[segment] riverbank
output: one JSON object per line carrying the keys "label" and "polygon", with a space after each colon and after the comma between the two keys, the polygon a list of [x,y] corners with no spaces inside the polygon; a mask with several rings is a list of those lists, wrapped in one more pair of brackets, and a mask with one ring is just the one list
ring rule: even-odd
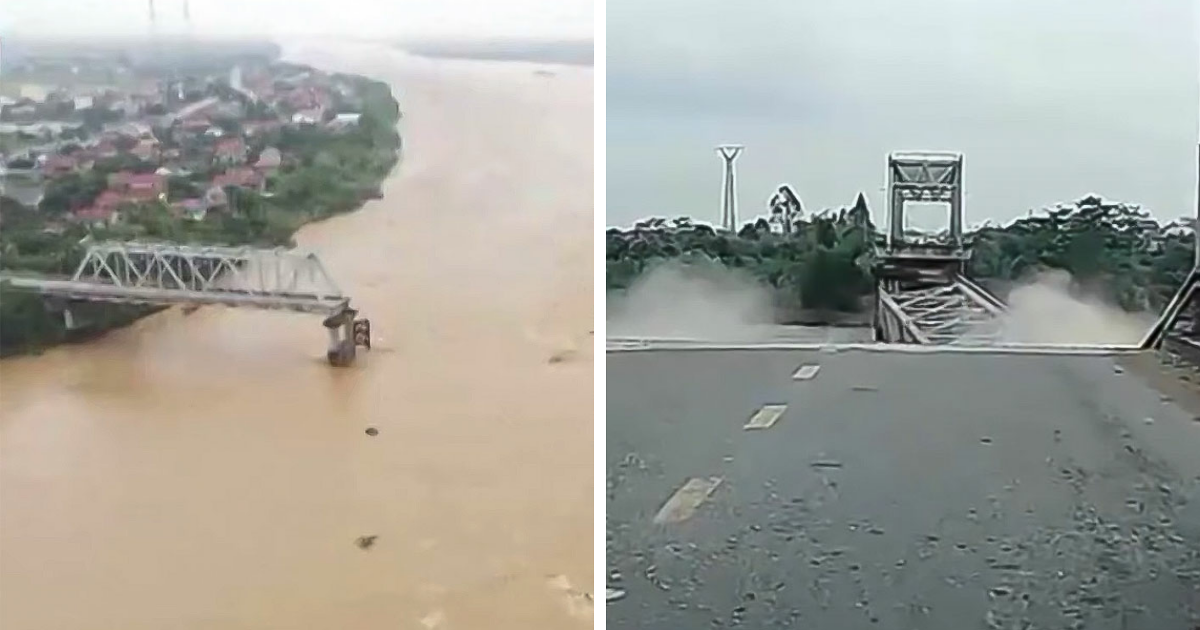
{"label": "riverbank", "polygon": [[[245,140],[240,151],[261,155],[269,149],[280,155],[280,166],[266,173],[243,168],[232,172],[259,178],[259,184],[229,183],[208,188],[205,198],[218,194],[229,201],[218,211],[211,210],[199,221],[163,200],[120,208],[119,219],[101,224],[63,220],[63,211],[44,201],[39,211],[6,205],[4,211],[5,230],[0,236],[0,269],[70,275],[83,255],[81,240],[148,240],[194,244],[244,245],[270,247],[294,245],[293,234],[304,225],[361,208],[365,201],[379,197],[381,184],[398,162],[402,142],[396,127],[402,114],[388,84],[361,75],[341,74],[328,79],[350,93],[360,113],[352,129],[332,129],[324,125],[285,126]],[[80,304],[72,308],[80,329],[67,330],[60,314],[49,311],[39,296],[16,291],[0,283],[0,358],[41,351],[59,344],[86,341],[160,311],[160,307],[102,304]],[[47,196],[63,189],[93,202],[107,178],[130,167],[152,173],[155,165],[126,155],[116,159],[98,160],[92,169],[52,181]],[[203,192],[210,173],[197,172],[184,176],[173,175],[163,183],[172,199],[181,196],[178,189],[191,189],[194,195]],[[157,133],[187,149],[191,141],[174,138],[180,128],[172,126]],[[318,74],[313,66],[285,66],[283,72],[304,76]],[[210,170],[219,174],[223,169],[216,165]]]}
{"label": "riverbank", "polygon": [[[404,160],[382,185],[384,195],[355,211],[306,225],[294,235],[298,247],[318,253],[333,277],[372,323],[376,344],[348,369],[331,370],[325,361],[325,333],[318,318],[281,312],[206,307],[188,316],[175,308],[94,340],[0,362],[0,550],[0,627],[33,630],[286,629],[590,628],[593,569],[593,348],[592,73],[562,69],[548,79],[527,66],[420,60],[364,46],[309,46],[288,58],[383,79],[404,104]],[[378,536],[368,550],[354,544],[360,536]]]}

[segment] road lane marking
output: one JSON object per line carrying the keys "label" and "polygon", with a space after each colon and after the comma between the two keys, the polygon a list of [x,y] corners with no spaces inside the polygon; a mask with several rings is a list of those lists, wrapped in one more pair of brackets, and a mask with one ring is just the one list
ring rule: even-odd
{"label": "road lane marking", "polygon": [[804,364],[797,369],[793,375],[793,380],[811,380],[816,376],[820,369],[820,365],[810,364]]}
{"label": "road lane marking", "polygon": [[717,477],[709,478],[691,478],[668,499],[663,505],[652,521],[656,524],[665,524],[681,522],[691,517],[702,504],[722,482],[722,478]]}
{"label": "road lane marking", "polygon": [[782,416],[786,411],[788,405],[782,404],[770,404],[765,405],[754,414],[744,426],[744,430],[748,430],[767,429],[773,426]]}

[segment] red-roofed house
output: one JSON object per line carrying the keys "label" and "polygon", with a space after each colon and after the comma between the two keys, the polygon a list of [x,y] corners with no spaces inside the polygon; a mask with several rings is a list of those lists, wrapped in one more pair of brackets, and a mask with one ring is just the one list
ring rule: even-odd
{"label": "red-roofed house", "polygon": [[214,148],[214,161],[218,163],[229,164],[241,164],[246,160],[247,148],[241,138],[229,138],[218,141]]}
{"label": "red-roofed house", "polygon": [[109,210],[115,210],[124,200],[123,196],[118,192],[113,190],[104,190],[93,202],[92,207],[97,208],[103,208]]}
{"label": "red-roofed house", "polygon": [[165,199],[167,192],[167,177],[150,172],[149,174],[137,174],[127,178],[125,196],[138,201],[153,201]]}
{"label": "red-roofed house", "polygon": [[121,194],[112,190],[106,190],[97,197],[91,206],[75,210],[73,214],[75,220],[98,227],[112,224],[119,220],[117,209],[125,200]]}
{"label": "red-roofed house", "polygon": [[108,179],[109,191],[114,192],[129,201],[138,202],[155,201],[165,199],[167,192],[167,177],[163,175],[152,173],[137,174],[126,171],[111,174]]}

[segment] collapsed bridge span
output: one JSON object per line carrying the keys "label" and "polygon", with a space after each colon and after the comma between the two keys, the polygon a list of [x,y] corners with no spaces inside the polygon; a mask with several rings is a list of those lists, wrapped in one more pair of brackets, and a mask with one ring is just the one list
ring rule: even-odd
{"label": "collapsed bridge span", "polygon": [[[963,156],[959,153],[927,152],[898,152],[889,155],[887,165],[887,232],[885,244],[876,251],[876,279],[874,328],[876,341],[893,343],[979,345],[995,343],[999,335],[1000,316],[1005,310],[1005,304],[987,289],[967,278],[965,268],[971,252],[963,243]],[[935,238],[915,237],[905,230],[905,203],[943,203],[949,206],[948,229]]]}

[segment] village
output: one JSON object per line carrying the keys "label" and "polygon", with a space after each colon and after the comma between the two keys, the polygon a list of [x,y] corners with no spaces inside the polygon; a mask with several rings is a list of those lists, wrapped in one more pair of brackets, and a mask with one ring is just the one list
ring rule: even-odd
{"label": "village", "polygon": [[98,228],[120,225],[125,213],[140,206],[159,205],[180,221],[202,222],[216,216],[238,213],[237,201],[251,195],[270,199],[280,171],[299,158],[279,144],[286,133],[338,135],[358,127],[364,102],[353,77],[329,75],[309,68],[280,63],[258,63],[244,68],[242,63],[216,73],[184,75],[175,70],[158,76],[117,77],[122,87],[88,85],[21,83],[14,94],[0,95],[0,201],[0,225],[14,204],[37,212],[42,230],[59,234],[73,224]]}
{"label": "village", "polygon": [[[107,47],[61,46],[33,51],[15,60],[6,47],[0,96],[0,273],[65,277],[77,269],[91,241],[143,242],[262,247],[292,247],[294,233],[304,224],[356,209],[366,200],[381,197],[381,184],[400,158],[399,106],[388,85],[359,75],[333,74],[278,60],[278,52],[257,44],[161,45],[154,43]],[[32,351],[119,327],[154,311],[150,307],[100,303],[77,305],[83,328],[69,331],[40,298],[0,282],[0,356]]]}

